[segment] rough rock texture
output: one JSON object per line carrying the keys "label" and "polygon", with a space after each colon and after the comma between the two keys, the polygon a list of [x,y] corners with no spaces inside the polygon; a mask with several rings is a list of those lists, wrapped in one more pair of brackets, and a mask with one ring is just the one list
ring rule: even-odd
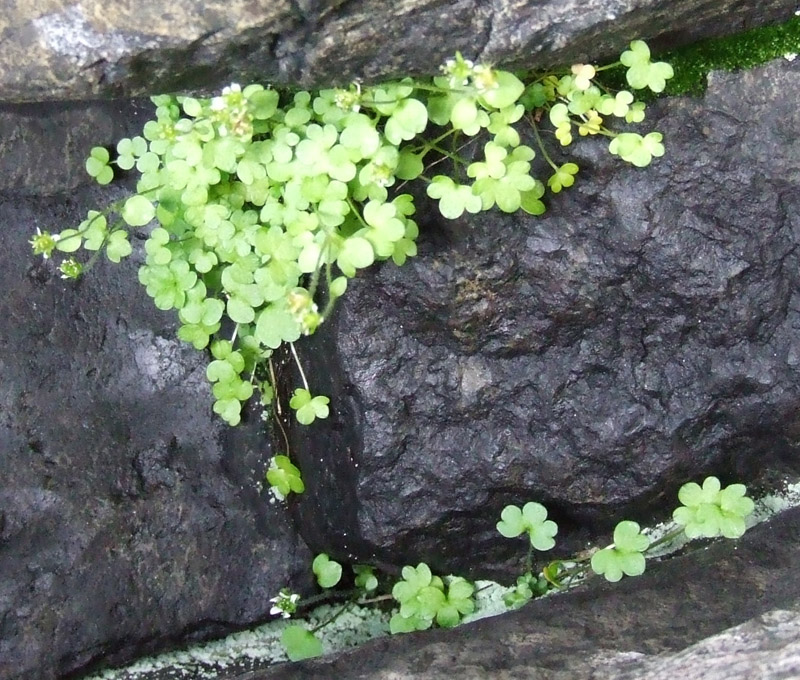
{"label": "rough rock texture", "polygon": [[[738,542],[723,541],[649,567],[643,576],[613,584],[593,582],[564,595],[537,600],[515,612],[452,629],[387,637],[333,657],[281,666],[240,676],[236,680],[318,679],[359,680],[444,680],[457,677],[467,680],[661,680],[678,678],[712,680],[789,680],[800,676],[800,652],[797,635],[800,624],[800,581],[797,567],[800,556],[800,509],[794,509],[770,522],[752,529]],[[690,648],[686,647],[755,617],[761,618]]]}
{"label": "rough rock texture", "polygon": [[616,680],[671,680],[678,676],[687,680],[749,680],[754,677],[763,680],[791,680],[800,676],[800,605],[790,610],[783,609],[775,610],[699,643],[677,654],[653,658],[636,659],[633,655],[628,655],[628,660],[616,659],[607,669]]}
{"label": "rough rock texture", "polygon": [[549,212],[540,219],[492,212],[454,222],[438,219],[434,210],[421,204],[418,217],[423,235],[419,255],[400,269],[388,263],[354,281],[340,304],[336,320],[303,345],[315,392],[332,394],[333,420],[293,431],[308,490],[298,505],[299,525],[314,549],[397,565],[425,560],[443,573],[480,568],[491,574],[520,547],[498,536],[494,525],[505,503],[544,502],[559,523],[563,549],[571,551],[624,516],[642,517],[672,508],[679,484],[711,473],[751,481],[767,468],[798,467],[800,388],[800,301],[797,294],[797,247],[800,240],[800,64],[781,60],[748,73],[714,75],[706,98],[662,101],[654,107],[648,124],[666,135],[667,154],[643,171],[609,156],[602,141],[581,142],[575,149],[581,168],[575,187],[551,200]]}
{"label": "rough rock texture", "polygon": [[[79,284],[61,281],[51,265],[33,257],[27,242],[36,228],[51,229],[78,222],[87,210],[118,194],[119,190],[85,191],[49,198],[0,195],[0,492],[0,679],[42,680],[59,677],[98,662],[119,662],[200,638],[219,635],[269,617],[270,599],[284,584],[307,589],[309,554],[284,512],[256,488],[270,453],[262,422],[256,420],[232,430],[213,415],[203,356],[176,339],[173,315],[157,311],[136,279],[136,262],[113,266],[102,260]],[[28,145],[28,167],[47,150]],[[49,178],[54,185],[72,183],[70,172]],[[69,133],[53,133],[57,140]]]}
{"label": "rough rock texture", "polygon": [[140,133],[143,123],[152,116],[153,106],[148,102],[135,103],[121,102],[90,102],[92,103],[10,105],[0,106],[0,192],[43,196],[72,190],[91,181],[85,170],[85,161],[92,146],[113,146],[120,138]]}
{"label": "rough rock texture", "polygon": [[795,0],[567,0],[402,0],[394,3],[383,0],[273,0],[258,2],[239,0],[171,4],[166,12],[163,2],[144,0],[136,3],[93,0],[0,0],[0,101],[30,101],[117,96],[220,86],[232,80],[306,85],[429,72],[457,50],[488,62],[530,66],[563,61],[611,56],[635,36],[653,38],[660,45],[675,45],[711,35],[728,33],[790,16],[796,5]]}

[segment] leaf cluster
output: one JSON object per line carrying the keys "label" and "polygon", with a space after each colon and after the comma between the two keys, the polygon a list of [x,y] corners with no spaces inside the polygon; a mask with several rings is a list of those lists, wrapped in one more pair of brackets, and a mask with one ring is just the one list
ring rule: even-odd
{"label": "leaf cluster", "polygon": [[[554,163],[542,142],[536,121],[549,119],[562,146],[570,144],[574,135],[609,135],[611,152],[640,167],[664,152],[660,133],[610,132],[603,117],[641,121],[644,107],[628,91],[610,92],[594,82],[600,69],[582,63],[562,72],[520,75],[454,56],[436,77],[398,80],[374,86],[285,93],[258,85],[231,85],[215,97],[154,96],[155,117],[144,125],[142,135],[120,140],[113,156],[107,149],[95,146],[86,162],[86,171],[102,185],[111,181],[115,168],[139,173],[136,194],[89,216],[76,228],[32,238],[33,251],[47,257],[55,250],[71,255],[81,248],[117,263],[132,252],[128,233],[146,229],[145,260],[137,276],[160,310],[176,310],[181,324],[178,336],[199,350],[211,347],[213,357],[207,372],[215,396],[214,411],[230,425],[240,422],[243,404],[256,392],[269,404],[275,388],[263,367],[273,351],[315,331],[330,315],[348,280],[377,261],[391,260],[399,266],[417,253],[414,198],[400,190],[407,181],[423,182],[445,218],[494,209],[542,214],[546,189],[556,194],[572,185],[579,166],[572,162]],[[631,86],[658,90],[672,73],[667,65],[651,62],[647,44],[636,40],[622,56]],[[306,383],[289,401],[299,422],[306,425],[329,415],[327,397],[312,396]],[[530,174],[536,151],[522,140],[531,130],[554,174],[545,182]],[[67,277],[78,277],[83,267],[72,257],[60,270]],[[429,170],[445,160],[450,171],[430,176]]]}
{"label": "leaf cluster", "polygon": [[402,569],[402,580],[396,583],[392,590],[392,596],[400,605],[399,611],[392,616],[390,623],[391,633],[409,632],[428,629],[435,623],[442,627],[452,627],[458,624],[462,616],[474,612],[474,585],[460,577],[448,577],[447,582],[438,576],[433,575],[429,567],[424,563],[419,563],[417,567],[407,566]]}
{"label": "leaf cluster", "polygon": [[673,518],[676,523],[684,528],[686,536],[690,539],[701,537],[712,538],[722,535],[727,538],[739,538],[746,530],[745,519],[754,509],[754,502],[746,496],[746,487],[741,484],[733,484],[723,488],[718,478],[712,476],[705,479],[702,487],[694,482],[683,485],[679,492],[679,499],[683,505],[674,511]]}

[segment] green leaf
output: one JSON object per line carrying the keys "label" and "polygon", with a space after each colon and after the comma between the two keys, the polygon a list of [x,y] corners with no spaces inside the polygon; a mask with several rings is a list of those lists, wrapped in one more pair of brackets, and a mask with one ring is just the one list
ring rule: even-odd
{"label": "green leaf", "polygon": [[373,263],[375,259],[375,255],[373,247],[367,239],[357,236],[349,238],[344,242],[337,258],[337,265],[345,276],[350,277],[355,276],[356,270],[367,267]]}
{"label": "green leaf", "polygon": [[471,187],[457,184],[449,177],[442,175],[436,175],[427,188],[427,193],[431,198],[439,199],[439,212],[448,219],[455,219],[459,217],[466,211],[473,214],[482,211],[482,202],[479,196],[475,195]]}
{"label": "green leaf", "polygon": [[232,295],[227,302],[227,313],[231,320],[237,323],[246,324],[251,323],[255,318],[255,312],[252,306],[247,303],[244,299]]}
{"label": "green leaf", "polygon": [[293,342],[300,338],[302,332],[299,324],[292,314],[288,311],[284,302],[283,304],[275,303],[268,306],[258,314],[255,331],[255,336],[264,345],[272,349],[277,349],[284,342]]}
{"label": "green leaf", "polygon": [[263,120],[268,119],[277,111],[279,100],[279,96],[277,92],[273,90],[267,90],[261,89],[248,95],[249,108],[254,118],[258,120]]}
{"label": "green leaf", "polygon": [[289,659],[294,662],[322,655],[322,644],[312,633],[301,626],[288,626],[283,632],[281,637],[284,648]]}
{"label": "green leaf", "polygon": [[281,455],[276,455],[272,459],[266,474],[267,481],[278,493],[279,497],[286,498],[291,493],[303,493],[305,488],[301,475],[301,471],[295,466],[287,456]]}
{"label": "green leaf", "polygon": [[58,238],[55,243],[55,248],[61,252],[70,253],[77,251],[81,247],[82,241],[82,237],[76,229],[64,229],[58,236]]}
{"label": "green leaf", "polygon": [[494,71],[496,86],[482,93],[481,98],[482,103],[497,109],[502,109],[515,103],[522,95],[525,89],[524,84],[515,76],[511,73],[504,71]]}
{"label": "green leaf", "polygon": [[321,553],[314,558],[312,565],[312,569],[317,579],[319,586],[323,588],[332,588],[340,581],[342,574],[342,566],[337,562],[329,558],[327,554]]}
{"label": "green leaf", "polygon": [[690,539],[701,537],[712,538],[721,535],[727,538],[738,538],[746,531],[745,518],[755,509],[752,500],[745,496],[746,488],[738,483],[722,489],[719,480],[715,477],[709,477],[704,480],[702,487],[692,482],[683,485],[679,491],[679,499],[683,505],[674,511],[673,518],[676,523],[684,527],[685,534]]}
{"label": "green leaf", "polygon": [[427,110],[424,104],[418,100],[413,98],[401,100],[385,124],[384,135],[392,144],[398,145],[402,142],[410,140],[425,130],[428,120]]}
{"label": "green leaf", "polygon": [[544,551],[549,550],[556,544],[553,538],[557,533],[557,526],[555,522],[547,519],[547,510],[540,503],[528,502],[522,508],[512,505],[506,506],[501,513],[501,521],[497,523],[497,529],[504,537],[513,538],[527,532],[532,546],[537,550]]}
{"label": "green leaf", "polygon": [[548,181],[548,185],[554,193],[559,193],[564,188],[571,187],[574,183],[574,176],[579,170],[578,166],[573,163],[565,163],[558,168]]}
{"label": "green leaf", "polygon": [[296,410],[296,418],[301,424],[308,425],[312,424],[316,418],[324,419],[328,417],[329,413],[329,398],[324,396],[317,396],[312,398],[311,394],[305,389],[300,388],[295,390],[294,394],[290,401],[290,407]]}
{"label": "green leaf", "polygon": [[419,630],[425,630],[431,627],[433,621],[424,619],[416,615],[407,617],[397,613],[390,618],[390,630],[391,634],[409,633]]}
{"label": "green leaf", "polygon": [[372,567],[364,565],[354,565],[353,569],[355,576],[355,586],[367,592],[371,592],[377,589],[379,583]]}
{"label": "green leaf", "polygon": [[137,227],[144,226],[150,222],[155,216],[155,209],[151,201],[140,195],[135,195],[126,200],[121,211],[121,215],[125,222],[131,226]]}
{"label": "green leaf", "polygon": [[129,256],[132,252],[132,247],[128,239],[128,233],[124,230],[120,229],[115,231],[110,234],[106,243],[106,256],[111,262],[118,263],[125,257]]}
{"label": "green leaf", "polygon": [[591,567],[594,572],[605,577],[608,581],[613,582],[619,581],[623,575],[634,576],[641,575],[645,570],[645,559],[643,553],[650,544],[650,539],[640,533],[640,527],[636,522],[628,521],[622,521],[616,527],[614,533],[614,546],[600,550],[593,555],[591,561]]}

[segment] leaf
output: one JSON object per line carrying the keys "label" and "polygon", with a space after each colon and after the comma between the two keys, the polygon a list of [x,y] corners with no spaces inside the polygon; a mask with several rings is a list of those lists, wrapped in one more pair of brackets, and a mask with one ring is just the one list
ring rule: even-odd
{"label": "leaf", "polygon": [[344,275],[350,277],[355,276],[356,270],[367,267],[373,263],[375,259],[375,254],[372,246],[368,240],[362,237],[354,236],[345,240],[337,258],[337,264]]}
{"label": "leaf", "polygon": [[525,87],[523,83],[515,76],[511,73],[504,71],[494,71],[497,86],[482,93],[481,97],[481,101],[491,107],[498,109],[502,109],[515,103],[523,94]]}
{"label": "leaf", "polygon": [[613,582],[619,581],[623,575],[634,576],[641,575],[645,570],[646,563],[643,552],[650,545],[650,539],[640,533],[640,527],[636,522],[628,521],[621,521],[616,527],[614,533],[614,546],[602,549],[593,555],[591,561],[591,567],[594,572],[605,577],[608,581]]}
{"label": "leaf", "polygon": [[292,662],[319,656],[322,654],[322,644],[315,636],[315,635],[301,626],[296,625],[287,627],[283,632],[281,638],[284,648],[288,657]]}
{"label": "leaf", "polygon": [[271,460],[269,469],[267,470],[266,477],[271,487],[277,490],[281,497],[287,497],[291,492],[300,494],[304,492],[305,488],[300,471],[291,461],[287,456],[281,455],[276,455]]}
{"label": "leaf", "polygon": [[323,588],[332,588],[340,581],[342,574],[342,566],[337,562],[329,558],[327,554],[321,553],[315,557],[312,563],[312,569],[317,578],[318,585]]}
{"label": "leaf", "polygon": [[106,245],[106,256],[111,262],[118,263],[125,257],[129,256],[132,252],[132,247],[128,239],[128,235],[126,231],[120,229],[113,232],[109,235]]}
{"label": "leaf", "polygon": [[372,567],[364,565],[354,565],[353,569],[355,576],[355,586],[362,589],[367,592],[371,592],[377,589],[379,583]]}
{"label": "leaf", "polygon": [[398,145],[403,141],[411,140],[418,134],[425,130],[428,120],[427,110],[424,104],[415,98],[408,98],[399,103],[385,125],[384,132],[385,137],[393,144]]}
{"label": "leaf", "polygon": [[522,509],[513,505],[506,506],[501,513],[501,521],[497,523],[497,529],[504,537],[514,538],[527,531],[532,546],[537,550],[544,551],[551,549],[555,544],[553,537],[557,532],[557,526],[555,522],[547,519],[547,509],[539,503],[529,502]]}
{"label": "leaf", "polygon": [[508,505],[501,511],[501,521],[497,523],[496,527],[499,533],[507,538],[515,538],[524,532],[526,528],[521,509],[513,505]]}
{"label": "leaf", "polygon": [[235,296],[231,296],[227,302],[227,312],[230,319],[237,323],[247,324],[252,322],[255,318],[255,312],[252,306],[248,304],[245,300]]}
{"label": "leaf", "polygon": [[300,325],[286,308],[285,304],[274,303],[269,305],[258,315],[254,335],[261,343],[272,349],[277,349],[284,342],[293,342],[300,338],[301,334]]}
{"label": "leaf", "polygon": [[393,615],[390,621],[390,630],[391,634],[409,633],[419,630],[425,630],[431,627],[432,621],[423,619],[418,616],[413,616],[405,617],[398,613]]}
{"label": "leaf", "polygon": [[144,226],[150,222],[155,216],[155,209],[151,201],[140,195],[135,195],[126,200],[121,211],[121,215],[125,222],[131,226],[137,227]]}

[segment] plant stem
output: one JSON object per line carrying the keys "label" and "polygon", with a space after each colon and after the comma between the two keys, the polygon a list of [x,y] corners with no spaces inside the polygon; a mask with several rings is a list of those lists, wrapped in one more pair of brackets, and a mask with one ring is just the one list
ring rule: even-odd
{"label": "plant stem", "polygon": [[295,346],[293,342],[289,342],[291,352],[293,356],[300,373],[302,381],[306,390],[310,392],[310,388],[298,356],[296,350]]}
{"label": "plant stem", "polygon": [[351,600],[338,609],[339,610],[326,620],[320,623],[316,626],[310,631],[312,634],[315,633],[326,626],[334,622],[340,616],[351,608],[355,603]]}
{"label": "plant stem", "polygon": [[546,150],[542,140],[536,122],[532,118],[528,118],[528,121],[534,132],[535,138],[544,158],[553,169],[554,171],[558,172],[558,167],[553,161]]}

